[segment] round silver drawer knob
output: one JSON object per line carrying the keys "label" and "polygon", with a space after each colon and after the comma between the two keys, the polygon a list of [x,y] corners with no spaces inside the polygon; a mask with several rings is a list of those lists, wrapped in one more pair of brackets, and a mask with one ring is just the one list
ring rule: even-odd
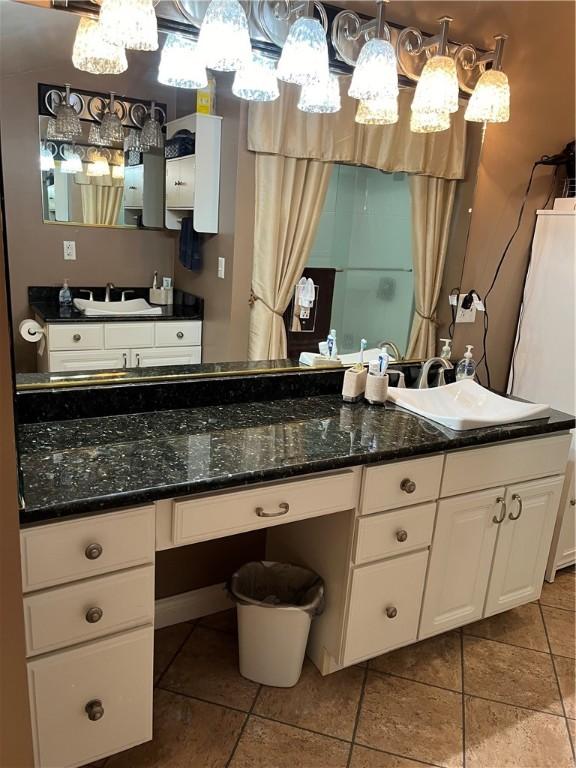
{"label": "round silver drawer knob", "polygon": [[392,619],[396,617],[398,612],[396,607],[390,606],[386,608],[386,614],[388,618]]}
{"label": "round silver drawer knob", "polygon": [[401,490],[409,494],[414,493],[416,489],[416,485],[414,481],[408,478],[405,478],[401,481],[400,486]]}
{"label": "round silver drawer knob", "polygon": [[408,534],[406,530],[402,529],[401,529],[396,532],[396,538],[398,542],[404,542],[408,539]]}
{"label": "round silver drawer knob", "polygon": [[75,333],[72,338],[74,342],[79,342],[81,339],[81,334],[77,333]]}
{"label": "round silver drawer knob", "polygon": [[182,339],[184,337],[184,333],[182,331],[178,331],[177,334],[176,333],[178,339]]}
{"label": "round silver drawer knob", "polygon": [[98,699],[95,699],[88,702],[85,706],[85,710],[88,716],[89,720],[93,721],[97,721],[102,718],[104,714],[104,710],[103,706],[102,701]]}
{"label": "round silver drawer knob", "polygon": [[85,613],[85,618],[88,623],[96,623],[102,619],[103,615],[103,610],[99,607],[92,607]]}
{"label": "round silver drawer knob", "polygon": [[87,559],[92,560],[96,560],[102,555],[103,549],[101,545],[97,543],[92,543],[87,546],[85,550],[85,555]]}

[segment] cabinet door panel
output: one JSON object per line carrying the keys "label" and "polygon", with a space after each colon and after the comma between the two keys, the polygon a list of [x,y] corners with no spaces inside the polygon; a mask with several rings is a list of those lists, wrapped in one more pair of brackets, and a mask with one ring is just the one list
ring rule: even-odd
{"label": "cabinet door panel", "polygon": [[179,201],[180,187],[177,183],[180,178],[180,159],[173,159],[166,162],[166,208],[178,208],[180,204]]}
{"label": "cabinet door panel", "polygon": [[131,367],[146,367],[163,366],[186,365],[201,363],[201,347],[197,346],[192,347],[162,348],[157,348],[133,350],[131,354]]}
{"label": "cabinet door panel", "polygon": [[563,476],[510,486],[506,493],[507,513],[498,538],[486,604],[486,615],[492,615],[538,598],[540,594],[563,481]]}
{"label": "cabinet door panel", "polygon": [[427,637],[481,618],[499,524],[493,521],[494,516],[501,514],[501,505],[496,498],[504,496],[504,488],[497,488],[492,490],[439,501],[437,519],[432,545],[419,637]]}
{"label": "cabinet door panel", "polygon": [[102,350],[70,352],[51,352],[49,355],[49,372],[64,371],[74,371],[93,370],[114,369],[126,367],[128,362],[128,351],[119,349],[117,350]]}

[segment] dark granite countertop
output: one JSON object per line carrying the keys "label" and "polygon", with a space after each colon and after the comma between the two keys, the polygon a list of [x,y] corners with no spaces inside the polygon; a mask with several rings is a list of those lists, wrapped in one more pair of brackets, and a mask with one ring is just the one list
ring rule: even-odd
{"label": "dark granite countertop", "polygon": [[179,496],[368,463],[382,462],[568,430],[575,426],[574,417],[555,411],[542,419],[458,433],[392,406],[345,405],[338,394],[292,399],[210,406],[188,409],[21,425],[17,431],[26,508],[21,513],[22,525]]}

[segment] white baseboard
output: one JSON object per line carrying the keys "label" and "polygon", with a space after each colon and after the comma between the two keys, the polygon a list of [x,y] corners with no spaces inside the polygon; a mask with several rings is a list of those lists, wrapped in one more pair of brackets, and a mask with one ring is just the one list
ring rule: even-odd
{"label": "white baseboard", "polygon": [[155,605],[155,628],[157,629],[209,615],[233,607],[234,603],[229,598],[224,583],[217,584],[169,597],[156,600]]}

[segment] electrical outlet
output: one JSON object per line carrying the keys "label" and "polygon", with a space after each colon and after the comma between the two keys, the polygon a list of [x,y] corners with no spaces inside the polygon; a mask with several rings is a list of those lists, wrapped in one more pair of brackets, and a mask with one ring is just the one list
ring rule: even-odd
{"label": "electrical outlet", "polygon": [[63,241],[64,260],[76,260],[76,248],[75,241]]}
{"label": "electrical outlet", "polygon": [[469,309],[462,309],[462,303],[467,294],[460,294],[459,296],[455,322],[458,323],[471,323],[475,322],[476,316],[476,307],[473,303]]}
{"label": "electrical outlet", "polygon": [[218,270],[217,274],[218,278],[222,278],[222,280],[225,276],[225,258],[223,257],[219,257],[218,260]]}

